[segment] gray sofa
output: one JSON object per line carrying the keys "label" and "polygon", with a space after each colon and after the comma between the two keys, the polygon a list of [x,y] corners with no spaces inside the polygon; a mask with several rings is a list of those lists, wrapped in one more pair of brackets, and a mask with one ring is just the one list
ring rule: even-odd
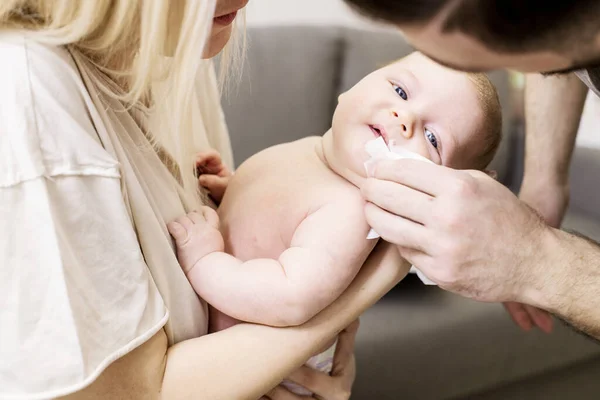
{"label": "gray sofa", "polygon": [[[486,304],[467,300],[434,287],[425,286],[411,274],[363,316],[357,343],[358,374],[352,399],[600,399],[600,346],[557,322],[554,334],[544,335],[537,331],[524,333],[515,326],[500,304]],[[250,27],[248,60],[239,88],[233,89],[223,101],[237,164],[265,147],[311,135],[319,135],[328,130],[338,94],[349,88],[370,71],[411,51],[398,34],[385,32],[371,32],[335,27],[298,27]],[[600,154],[597,150],[579,149],[574,160],[571,207],[565,226],[600,239],[600,211],[594,202],[597,175],[588,171],[600,171]],[[499,153],[493,163],[501,181],[513,190],[518,189],[522,167],[522,126],[512,115],[510,87],[505,72],[494,72],[491,76],[499,91],[505,112],[504,137]]]}

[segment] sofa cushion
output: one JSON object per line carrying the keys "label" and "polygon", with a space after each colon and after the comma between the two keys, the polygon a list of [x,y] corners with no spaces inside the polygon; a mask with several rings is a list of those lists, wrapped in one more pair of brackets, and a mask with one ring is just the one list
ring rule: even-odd
{"label": "sofa cushion", "polygon": [[422,285],[415,276],[410,275],[361,317],[361,326],[357,338],[356,351],[358,374],[352,398],[385,400],[400,399],[438,400],[467,397],[471,394],[563,367],[600,355],[600,346],[558,322],[554,334],[546,335],[539,331],[523,332],[513,323],[501,304],[480,303],[462,298],[435,287]]}

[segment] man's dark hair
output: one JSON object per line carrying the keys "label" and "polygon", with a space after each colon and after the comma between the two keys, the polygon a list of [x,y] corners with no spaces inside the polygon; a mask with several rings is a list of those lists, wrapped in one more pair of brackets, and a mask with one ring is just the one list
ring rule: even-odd
{"label": "man's dark hair", "polygon": [[600,0],[559,0],[554,2],[545,0],[370,0],[346,0],[353,8],[370,17],[401,26],[425,24],[444,11],[448,12],[441,25],[444,33],[461,32],[482,42],[490,49],[506,53],[539,50],[572,51],[591,42],[600,30]]}

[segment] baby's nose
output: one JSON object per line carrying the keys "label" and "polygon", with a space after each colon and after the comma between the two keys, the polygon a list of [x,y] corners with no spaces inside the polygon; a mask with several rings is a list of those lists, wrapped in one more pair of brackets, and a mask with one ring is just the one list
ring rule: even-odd
{"label": "baby's nose", "polygon": [[390,116],[393,118],[398,120],[399,125],[401,133],[405,138],[409,139],[412,137],[413,133],[412,124],[410,120],[411,118],[408,116],[403,116],[405,115],[400,116],[395,110],[390,110]]}

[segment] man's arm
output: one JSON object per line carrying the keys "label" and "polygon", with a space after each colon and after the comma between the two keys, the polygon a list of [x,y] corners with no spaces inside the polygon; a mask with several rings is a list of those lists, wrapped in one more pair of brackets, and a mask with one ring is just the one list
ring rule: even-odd
{"label": "man's arm", "polygon": [[568,204],[569,192],[569,167],[587,91],[586,87],[574,73],[566,75],[546,76],[531,74],[527,76],[525,99],[526,119],[525,171],[520,193],[520,198],[542,214],[547,223],[554,227],[559,227]]}
{"label": "man's arm", "polygon": [[[519,195],[520,199],[538,211],[549,225],[556,228],[560,226],[569,202],[569,167],[587,91],[586,87],[575,74],[549,76],[545,77],[539,74],[529,74],[527,78],[525,98],[526,126],[525,161],[525,172]],[[528,305],[512,302],[507,302],[503,304],[516,324],[526,331],[535,326],[548,333],[552,331],[553,320],[547,312]]]}
{"label": "man's arm", "polygon": [[[384,160],[376,165],[373,179],[368,179],[362,189],[365,198],[370,201],[366,209],[367,221],[386,241],[397,244],[401,255],[442,288],[481,301],[497,302],[516,301],[551,311],[585,332],[600,339],[600,248],[589,241],[550,227],[529,207],[517,199],[512,192],[481,171],[461,171],[413,160]],[[388,199],[394,199],[394,205]]]}
{"label": "man's arm", "polygon": [[348,197],[338,204],[327,204],[306,217],[296,229],[289,248],[277,259],[255,259],[244,262],[221,251],[212,252],[200,258],[189,271],[187,275],[197,293],[211,305],[226,314],[244,321],[275,326],[287,326],[303,324],[337,298],[350,283],[376,243],[365,239],[369,228],[364,219],[362,199],[357,196],[356,200]]}
{"label": "man's arm", "polygon": [[533,274],[526,285],[520,293],[519,301],[548,310],[579,330],[599,340],[600,339],[600,246],[590,239],[563,231],[549,228],[550,233],[546,237],[538,254],[541,262],[536,265]]}

